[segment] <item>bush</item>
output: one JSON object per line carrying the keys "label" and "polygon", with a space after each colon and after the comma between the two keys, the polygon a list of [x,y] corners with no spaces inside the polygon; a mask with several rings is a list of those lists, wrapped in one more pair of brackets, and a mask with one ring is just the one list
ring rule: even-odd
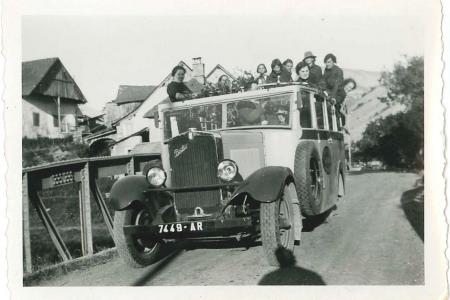
{"label": "bush", "polygon": [[89,155],[89,145],[74,142],[72,137],[70,137],[53,139],[44,137],[40,137],[35,139],[23,138],[22,141],[22,167],[28,167],[64,160],[88,157]]}
{"label": "bush", "polygon": [[386,166],[395,168],[418,169],[423,169],[424,124],[424,90],[423,57],[413,57],[407,60],[406,64],[397,63],[392,72],[386,72],[382,74],[381,82],[388,88],[388,100],[398,102],[404,104],[407,108],[405,112],[398,113],[384,118],[379,118],[369,123],[365,131],[361,140],[354,144],[356,150],[354,154],[355,160],[369,161],[374,159],[382,161]]}

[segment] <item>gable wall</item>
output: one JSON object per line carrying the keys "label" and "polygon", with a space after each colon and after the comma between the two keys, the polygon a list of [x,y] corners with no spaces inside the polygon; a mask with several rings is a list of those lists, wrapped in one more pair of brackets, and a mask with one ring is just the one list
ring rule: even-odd
{"label": "gable wall", "polygon": [[[35,138],[39,136],[45,137],[56,138],[60,137],[60,132],[59,127],[54,127],[54,119],[53,115],[58,115],[57,105],[52,97],[40,96],[30,96],[22,100],[22,137]],[[71,126],[77,126],[77,117],[82,115],[77,105],[74,102],[61,99],[61,123],[67,123]],[[39,126],[33,126],[33,113],[39,113]]]}

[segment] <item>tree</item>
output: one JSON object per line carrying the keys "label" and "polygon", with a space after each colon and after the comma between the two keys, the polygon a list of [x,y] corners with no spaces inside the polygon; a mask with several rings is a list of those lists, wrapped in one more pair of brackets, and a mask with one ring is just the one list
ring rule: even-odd
{"label": "tree", "polygon": [[[424,116],[423,118],[424,106],[424,68],[423,57],[413,57],[406,60],[406,63],[396,63],[392,72],[383,72],[380,81],[388,90],[387,100],[401,103],[406,106],[406,111],[382,118],[377,119],[369,123],[363,135],[362,139],[355,144],[356,151],[355,158],[366,161],[374,159],[381,160],[386,165],[391,167],[410,168],[423,168]],[[383,102],[387,99],[381,99]]]}

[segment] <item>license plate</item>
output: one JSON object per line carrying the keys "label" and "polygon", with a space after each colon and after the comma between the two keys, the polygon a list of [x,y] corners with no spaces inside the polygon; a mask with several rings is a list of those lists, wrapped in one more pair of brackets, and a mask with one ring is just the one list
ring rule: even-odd
{"label": "license plate", "polygon": [[180,223],[162,224],[158,225],[159,231],[159,233],[180,232],[192,232],[203,231],[203,222],[199,221],[195,221],[197,222],[184,223]]}

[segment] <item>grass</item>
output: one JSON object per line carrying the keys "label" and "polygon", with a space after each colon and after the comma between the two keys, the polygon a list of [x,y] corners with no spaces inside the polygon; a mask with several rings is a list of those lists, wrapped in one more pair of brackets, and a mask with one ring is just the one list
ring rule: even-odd
{"label": "grass", "polygon": [[72,137],[52,139],[50,138],[41,137],[34,139],[22,138],[22,167],[29,167],[57,161],[87,157],[89,156],[89,146],[85,144],[75,143]]}
{"label": "grass", "polygon": [[[39,195],[69,251],[73,259],[82,256],[80,224],[80,214],[78,194],[79,185],[78,182],[41,191]],[[48,233],[34,209],[30,209],[30,224],[31,246],[32,260],[33,270],[38,270],[62,262],[62,260],[57,251]],[[94,253],[96,253],[115,246],[108,230],[102,215],[94,199],[91,200],[91,217]],[[110,191],[112,185],[115,181],[114,179],[105,177],[98,180],[99,187],[103,194],[110,212],[113,217],[114,212],[109,205],[109,200],[105,197],[105,193]]]}

